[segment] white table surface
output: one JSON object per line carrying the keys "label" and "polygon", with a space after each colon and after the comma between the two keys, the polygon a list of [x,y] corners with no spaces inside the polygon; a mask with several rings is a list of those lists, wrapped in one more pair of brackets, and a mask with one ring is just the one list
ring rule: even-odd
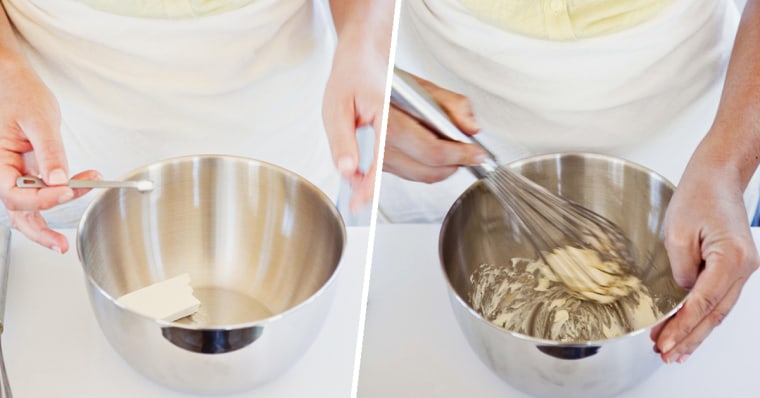
{"label": "white table surface", "polygon": [[[497,397],[504,398],[523,398],[527,396],[511,387],[490,371],[470,348],[455,319],[449,303],[437,252],[439,225],[386,225],[377,225],[366,317],[358,393],[359,398]],[[760,301],[760,277],[756,274],[748,281],[739,301],[727,318],[710,336],[687,362],[681,365],[664,365],[643,383],[619,396],[623,398],[721,397],[740,398],[760,397],[760,366],[756,360],[760,355],[758,340]],[[760,230],[753,229],[755,241],[760,245]]]}
{"label": "white table surface", "polygon": [[[12,237],[7,303],[2,341],[7,371],[15,398],[74,397],[78,398],[191,397],[187,394],[175,392],[153,382],[135,371],[114,351],[100,331],[88,300],[82,270],[73,247],[75,231],[66,232],[73,249],[63,256],[33,244],[15,230]],[[349,397],[351,393],[369,231],[369,227],[349,227],[348,243],[342,262],[335,299],[327,319],[314,343],[302,358],[280,377],[252,390],[227,397],[275,398],[316,397]]]}

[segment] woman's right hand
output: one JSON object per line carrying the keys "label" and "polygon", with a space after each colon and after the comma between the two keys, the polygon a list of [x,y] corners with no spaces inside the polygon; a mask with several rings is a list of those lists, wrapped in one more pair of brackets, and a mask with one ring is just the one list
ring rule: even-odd
{"label": "woman's right hand", "polygon": [[[57,101],[49,90],[26,62],[14,56],[7,56],[0,59],[0,197],[8,213],[11,225],[30,239],[44,246],[62,253],[67,251],[69,246],[65,236],[49,228],[40,211],[72,200],[86,193],[89,189],[72,189],[64,186],[68,180],[68,167],[60,131],[60,113]],[[50,187],[35,189],[16,187],[16,178],[25,175],[40,175]],[[101,176],[96,171],[88,170],[74,177],[86,179],[97,179]]]}
{"label": "woman's right hand", "polygon": [[[488,154],[478,145],[455,142],[440,138],[403,112],[391,106],[389,112],[383,166],[383,170],[409,180],[432,183],[444,180],[455,172],[462,165],[480,165]],[[418,77],[412,76],[434,98],[456,126],[466,134],[473,135],[480,130],[475,120],[469,100],[460,94],[450,91]]]}

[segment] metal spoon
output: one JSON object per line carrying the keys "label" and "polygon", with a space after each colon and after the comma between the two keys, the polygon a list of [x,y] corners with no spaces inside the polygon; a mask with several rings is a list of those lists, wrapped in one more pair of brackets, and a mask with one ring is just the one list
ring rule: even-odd
{"label": "metal spoon", "polygon": [[[71,188],[134,188],[141,192],[151,191],[154,187],[153,181],[147,180],[134,180],[118,181],[96,180],[84,180],[72,179],[68,181],[67,186]],[[22,188],[42,188],[49,186],[39,178],[31,176],[24,176],[16,178],[16,186]]]}

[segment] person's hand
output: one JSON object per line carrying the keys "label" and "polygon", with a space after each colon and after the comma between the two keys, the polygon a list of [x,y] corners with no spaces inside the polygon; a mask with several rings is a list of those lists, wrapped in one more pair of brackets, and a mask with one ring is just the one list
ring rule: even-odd
{"label": "person's hand", "polygon": [[743,201],[741,178],[736,168],[717,158],[714,151],[698,150],[692,158],[671,201],[666,214],[665,227],[665,243],[676,282],[681,286],[690,290],[683,307],[660,328],[653,330],[651,336],[664,361],[682,363],[688,358],[710,333],[727,315],[738,299],[741,290],[748,278],[758,267],[758,254],[752,238]]}
{"label": "person's hand", "polygon": [[[462,165],[480,165],[488,154],[477,145],[456,142],[439,137],[400,110],[390,107],[383,165],[383,170],[409,180],[431,183],[440,181],[450,176]],[[475,134],[480,130],[475,120],[469,100],[463,96],[443,88],[423,79],[413,76],[420,86],[425,89],[447,114],[454,124],[467,135]]]}
{"label": "person's hand", "polygon": [[[388,67],[388,48],[372,45],[366,35],[350,26],[343,30],[335,52],[332,69],[325,91],[323,109],[323,117],[335,167],[350,184],[353,193],[348,207],[354,212],[372,199],[377,165],[377,150],[379,146],[383,108],[385,100],[385,86]],[[370,124],[375,130],[375,143],[373,153],[373,160],[368,170],[359,170],[359,151],[356,134],[357,128]]]}
{"label": "person's hand", "polygon": [[[0,198],[5,206],[12,226],[37,243],[62,253],[67,251],[69,246],[65,236],[49,228],[40,211],[72,200],[86,193],[89,189],[72,189],[62,185],[68,181],[68,168],[60,132],[60,115],[57,102],[50,91],[25,62],[7,58],[0,62]],[[16,188],[16,178],[27,175],[40,175],[47,184],[59,186],[38,189]],[[85,179],[96,179],[100,177],[96,171],[86,171],[74,177]]]}

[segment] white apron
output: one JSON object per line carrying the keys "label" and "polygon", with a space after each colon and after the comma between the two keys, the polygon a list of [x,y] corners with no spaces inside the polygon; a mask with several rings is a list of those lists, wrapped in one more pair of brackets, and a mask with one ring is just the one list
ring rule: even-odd
{"label": "white apron", "polygon": [[[118,178],[134,168],[169,157],[193,154],[231,154],[250,157],[280,165],[305,177],[334,199],[338,193],[340,177],[333,167],[321,116],[322,96],[331,65],[335,41],[326,3],[314,0],[259,0],[234,11],[188,19],[158,19],[129,17],[98,11],[74,0],[3,0],[7,13],[18,31],[30,61],[45,83],[49,86],[61,105],[63,138],[72,174],[87,169],[98,169],[107,178]],[[70,225],[77,221],[86,203],[86,199],[45,212],[52,225]]]}
{"label": "white apron", "polygon": [[[674,183],[678,182],[691,154],[712,123],[719,101],[727,63],[740,16],[733,2],[718,0],[677,0],[650,21],[618,33],[575,41],[554,41],[537,39],[508,32],[487,24],[473,17],[455,0],[408,0],[402,10],[397,44],[396,65],[469,97],[482,130],[478,137],[494,149],[500,164],[533,154],[565,150],[598,152],[622,157],[653,169]],[[441,220],[453,202],[475,179],[463,168],[442,183],[426,184],[406,181],[385,172],[382,177],[378,214],[387,222],[436,222]],[[754,212],[758,191],[754,178],[745,198],[749,212]]]}

